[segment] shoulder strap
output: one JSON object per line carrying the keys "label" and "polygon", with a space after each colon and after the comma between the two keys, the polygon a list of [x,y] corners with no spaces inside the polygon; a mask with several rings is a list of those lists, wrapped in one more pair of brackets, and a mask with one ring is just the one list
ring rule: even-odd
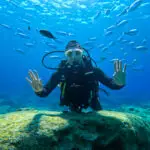
{"label": "shoulder strap", "polygon": [[86,56],[83,56],[83,60],[85,64],[85,67],[89,69],[90,70],[94,69],[93,68],[92,62],[90,58]]}

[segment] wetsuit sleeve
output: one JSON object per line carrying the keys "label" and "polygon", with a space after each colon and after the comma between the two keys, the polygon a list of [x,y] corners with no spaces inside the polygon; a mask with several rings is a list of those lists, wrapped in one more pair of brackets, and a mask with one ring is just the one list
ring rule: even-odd
{"label": "wetsuit sleeve", "polygon": [[45,97],[48,96],[59,83],[60,81],[60,76],[61,76],[60,72],[56,71],[58,72],[53,73],[51,77],[48,82],[47,82],[43,88],[44,89],[40,92],[36,92],[36,96],[37,95],[41,97]]}
{"label": "wetsuit sleeve", "polygon": [[126,85],[119,86],[121,85],[118,85],[114,82],[112,78],[110,78],[107,76],[106,75],[102,70],[98,68],[94,68],[94,72],[96,80],[97,80],[106,86],[112,89],[120,89]]}

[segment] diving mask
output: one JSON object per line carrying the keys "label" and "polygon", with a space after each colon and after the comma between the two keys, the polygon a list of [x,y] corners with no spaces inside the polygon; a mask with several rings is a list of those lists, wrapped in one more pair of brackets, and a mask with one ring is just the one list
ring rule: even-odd
{"label": "diving mask", "polygon": [[77,48],[73,48],[75,49],[68,49],[65,53],[65,55],[69,58],[75,58],[78,57],[76,58],[82,57],[83,51],[84,50]]}

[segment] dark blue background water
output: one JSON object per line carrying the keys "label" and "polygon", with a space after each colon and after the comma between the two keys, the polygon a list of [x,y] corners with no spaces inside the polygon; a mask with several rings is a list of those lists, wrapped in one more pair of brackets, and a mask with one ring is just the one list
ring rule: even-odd
{"label": "dark blue background water", "polygon": [[[45,69],[42,65],[41,60],[46,51],[55,50],[47,45],[43,42],[48,42],[54,44],[58,50],[63,50],[68,41],[74,39],[83,45],[89,38],[94,37],[98,38],[92,43],[92,49],[89,51],[91,55],[96,61],[100,61],[100,56],[105,56],[107,59],[97,64],[108,76],[112,77],[114,69],[113,64],[109,61],[115,58],[124,59],[123,63],[131,64],[134,59],[138,60],[135,66],[139,68],[136,72],[133,68],[133,64],[127,67],[127,79],[125,88],[115,91],[110,90],[105,87],[111,94],[108,98],[102,93],[100,93],[102,105],[111,105],[115,106],[121,104],[131,104],[148,103],[150,100],[150,86],[149,88],[150,80],[150,53],[149,49],[150,45],[149,41],[150,39],[150,3],[148,0],[144,0],[141,6],[134,11],[120,17],[116,17],[125,7],[130,5],[133,1],[132,0],[116,1],[107,1],[85,0],[75,1],[71,0],[63,1],[59,0],[51,1],[37,0],[32,2],[31,0],[21,1],[1,0],[0,3],[0,68],[0,98],[14,101],[22,107],[30,106],[39,107],[45,107],[49,108],[58,107],[60,91],[58,87],[50,94],[48,98],[40,98],[35,95],[32,89],[25,79],[28,74],[28,69],[36,69],[44,84],[48,81],[53,71]],[[122,44],[116,41],[119,36],[124,32],[136,28],[140,32],[134,36],[124,36],[124,39],[132,41],[136,43],[133,47],[126,44]],[[113,30],[113,34],[109,36],[104,36],[104,30],[113,25],[122,20],[128,20],[128,24]],[[38,29],[46,29],[53,33],[57,38],[64,43],[60,44],[39,34]],[[148,49],[147,51],[137,51],[132,48],[136,46],[141,45],[141,41],[146,38],[148,42],[145,44]],[[106,52],[102,52],[97,46],[101,44],[107,45],[112,41],[116,42],[115,46],[110,47]],[[61,36],[55,33],[58,31],[63,31],[75,34],[74,36]],[[21,29],[23,33],[29,36],[29,40],[19,36],[17,28]],[[92,22],[92,17],[99,11],[101,12],[100,16]],[[26,46],[26,42],[35,44],[31,47]],[[110,8],[110,14],[106,16],[105,11]],[[22,54],[15,50],[20,49],[25,52]],[[53,64],[55,60],[48,59]],[[9,26],[11,28],[4,27],[4,24]],[[120,47],[125,50],[121,52]],[[31,30],[28,30],[28,26],[30,26]],[[24,19],[28,20],[29,22],[22,20]],[[85,46],[87,49],[91,47]],[[128,53],[125,57],[124,53]],[[111,54],[107,53],[111,51]]]}

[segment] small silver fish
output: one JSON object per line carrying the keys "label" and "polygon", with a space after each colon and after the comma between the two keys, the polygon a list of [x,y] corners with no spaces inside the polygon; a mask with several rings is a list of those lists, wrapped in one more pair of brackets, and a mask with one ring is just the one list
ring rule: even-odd
{"label": "small silver fish", "polygon": [[128,12],[134,11],[136,9],[142,4],[143,0],[135,0],[129,7],[127,11]]}
{"label": "small silver fish", "polygon": [[135,43],[134,41],[131,41],[127,44],[132,45],[136,44]]}
{"label": "small silver fish", "polygon": [[7,10],[7,13],[10,14],[14,14],[16,12],[9,10]]}
{"label": "small silver fish", "polygon": [[64,41],[59,39],[56,39],[55,42],[59,44],[64,44]]}
{"label": "small silver fish", "polygon": [[9,0],[9,4],[10,3],[15,6],[18,7],[19,5],[13,1],[11,0]]}
{"label": "small silver fish", "polygon": [[25,52],[24,51],[20,49],[16,49],[16,52],[19,52],[21,54],[25,54]]}
{"label": "small silver fish", "polygon": [[75,34],[70,32],[69,31],[68,36],[75,36]]}
{"label": "small silver fish", "polygon": [[106,45],[103,44],[101,44],[96,47],[101,48],[102,48]]}
{"label": "small silver fish", "polygon": [[101,11],[97,11],[97,12],[93,18],[96,19],[101,15]]}
{"label": "small silver fish", "polygon": [[117,41],[120,42],[123,40],[123,36],[121,36],[117,38]]}
{"label": "small silver fish", "polygon": [[111,26],[106,29],[107,31],[112,30],[116,28],[116,25],[113,25]]}
{"label": "small silver fish", "polygon": [[23,34],[23,30],[19,28],[17,28],[18,33],[19,32],[22,32]]}
{"label": "small silver fish", "polygon": [[68,33],[64,31],[56,31],[56,34],[63,36],[73,36],[75,34],[71,33]]}
{"label": "small silver fish", "polygon": [[147,39],[146,38],[142,40],[141,44],[146,44],[147,43]]}
{"label": "small silver fish", "polygon": [[133,59],[132,64],[135,65],[137,61],[136,59]]}
{"label": "small silver fish", "polygon": [[87,42],[83,43],[83,45],[90,46],[94,45],[93,44],[93,41],[85,41]]}
{"label": "small silver fish", "polygon": [[23,38],[28,39],[29,39],[29,36],[23,33],[19,32],[19,33],[14,34],[17,35],[18,35]]}
{"label": "small silver fish", "polygon": [[141,4],[141,7],[149,6],[150,4],[149,2],[148,2]]}
{"label": "small silver fish", "polygon": [[129,41],[124,39],[120,41],[122,42],[120,43],[125,44],[129,42]]}
{"label": "small silver fish", "polygon": [[108,50],[108,47],[104,47],[102,50],[102,52],[106,52],[104,51]]}
{"label": "small silver fish", "polygon": [[24,45],[28,47],[33,47],[35,45],[32,43],[25,43]]}
{"label": "small silver fish", "polygon": [[99,19],[100,14],[101,16],[101,11],[97,11],[97,12],[92,18],[92,24],[98,17]]}
{"label": "small silver fish", "polygon": [[22,19],[22,21],[28,24],[32,23],[30,21],[26,19]]}
{"label": "small silver fish", "polygon": [[48,42],[46,42],[46,46],[47,45],[52,48],[56,49],[57,48],[56,45],[52,44]]}
{"label": "small silver fish", "polygon": [[137,35],[138,32],[140,32],[136,29],[132,29],[126,32],[124,32],[124,34],[132,36]]}
{"label": "small silver fish", "polygon": [[90,41],[94,41],[98,38],[94,37],[89,38]]}
{"label": "small silver fish", "polygon": [[4,27],[4,28],[11,29],[11,27],[9,25],[5,24],[0,24],[0,25]]}
{"label": "small silver fish", "polygon": [[118,22],[116,26],[119,27],[124,25],[128,23],[128,21],[127,20],[123,20],[119,22],[119,24]]}
{"label": "small silver fish", "polygon": [[105,34],[105,36],[113,35],[111,34],[114,32],[111,31],[107,31]]}
{"label": "small silver fish", "polygon": [[148,48],[144,46],[138,46],[134,48],[137,50],[144,51],[148,50]]}
{"label": "small silver fish", "polygon": [[108,44],[109,47],[115,45],[115,43],[116,42],[112,41]]}
{"label": "small silver fish", "polygon": [[121,13],[116,16],[119,17],[123,15],[127,14],[129,7],[129,6],[125,8]]}

